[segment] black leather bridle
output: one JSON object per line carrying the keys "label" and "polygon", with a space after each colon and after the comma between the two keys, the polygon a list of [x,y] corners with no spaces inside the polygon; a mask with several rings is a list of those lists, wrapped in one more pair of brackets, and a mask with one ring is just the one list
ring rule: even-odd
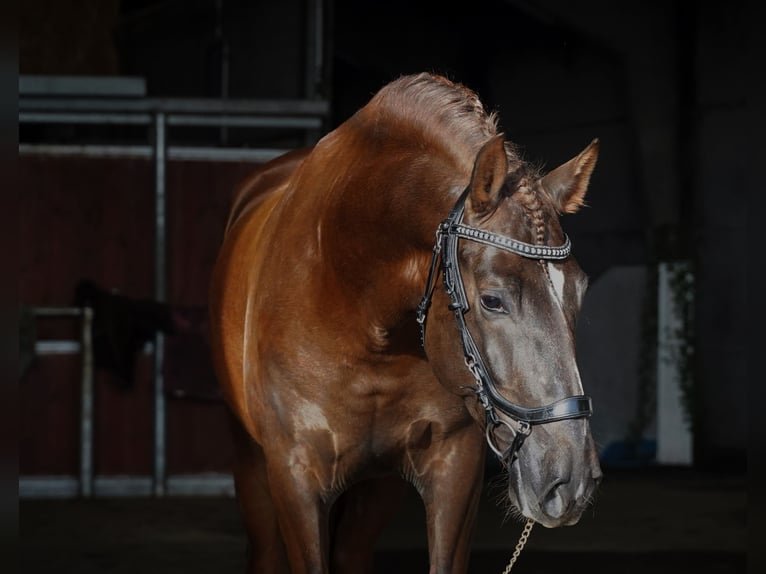
{"label": "black leather bridle", "polygon": [[[562,246],[533,245],[462,224],[465,204],[469,189],[465,189],[447,217],[438,227],[427,283],[423,297],[417,308],[417,318],[421,331],[421,343],[425,351],[426,318],[430,306],[438,269],[442,272],[444,288],[450,300],[449,310],[453,311],[461,337],[466,365],[475,380],[475,386],[467,387],[475,393],[485,412],[485,432],[487,443],[503,464],[510,465],[517,456],[518,452],[533,426],[563,420],[590,417],[592,413],[591,397],[584,395],[570,396],[541,407],[529,408],[510,402],[499,392],[471,335],[465,319],[469,306],[458,263],[458,240],[461,238],[477,242],[533,259],[558,261],[566,259],[571,254],[571,244],[567,236]],[[502,450],[493,438],[494,433],[499,425],[506,426],[515,436],[507,449]],[[517,429],[498,416],[497,410],[518,423]]]}

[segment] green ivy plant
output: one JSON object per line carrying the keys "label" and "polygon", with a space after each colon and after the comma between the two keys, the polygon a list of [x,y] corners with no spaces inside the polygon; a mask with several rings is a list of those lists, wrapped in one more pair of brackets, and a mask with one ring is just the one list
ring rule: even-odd
{"label": "green ivy plant", "polygon": [[670,285],[675,313],[680,320],[673,332],[669,334],[676,343],[663,359],[675,366],[681,392],[681,401],[684,408],[684,417],[689,430],[693,432],[695,426],[696,400],[694,389],[695,327],[695,308],[694,304],[695,280],[695,275],[692,264],[687,261],[680,261],[669,264],[670,280]]}
{"label": "green ivy plant", "polygon": [[694,305],[695,275],[693,263],[686,261],[676,261],[669,264],[671,293],[676,315],[680,320],[673,332],[666,334],[676,343],[673,347],[662,350],[662,354],[658,356],[658,298],[659,262],[653,257],[647,267],[646,284],[642,306],[638,363],[638,386],[636,412],[627,429],[626,443],[636,449],[646,429],[656,417],[657,360],[663,360],[675,366],[680,387],[684,418],[689,428],[693,433],[696,426],[697,399],[694,383],[695,346],[695,326]]}

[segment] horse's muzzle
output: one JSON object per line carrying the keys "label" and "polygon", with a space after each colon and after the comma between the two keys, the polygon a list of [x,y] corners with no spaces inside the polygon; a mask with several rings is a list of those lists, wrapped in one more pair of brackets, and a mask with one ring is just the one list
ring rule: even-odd
{"label": "horse's muzzle", "polygon": [[[590,436],[586,438],[584,452],[576,448],[564,449],[552,448],[553,436],[542,431],[536,438],[534,431],[529,438],[529,452],[524,452],[509,468],[509,498],[522,514],[549,528],[575,524],[592,501],[602,478],[602,474],[597,455]],[[542,450],[543,454],[534,455]],[[572,426],[571,422],[566,426]]]}
{"label": "horse's muzzle", "polygon": [[575,482],[568,478],[560,479],[555,479],[544,491],[539,500],[539,508],[541,516],[536,520],[548,527],[553,527],[576,524],[582,513],[592,500],[602,476],[599,469],[595,474]]}

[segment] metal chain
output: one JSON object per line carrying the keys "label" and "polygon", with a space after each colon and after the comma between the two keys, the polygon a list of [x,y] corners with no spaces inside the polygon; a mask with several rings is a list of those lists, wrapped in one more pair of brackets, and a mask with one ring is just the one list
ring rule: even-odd
{"label": "metal chain", "polygon": [[502,574],[509,574],[523,549],[535,523],[533,519],[528,519],[521,534],[520,538],[516,546],[511,559]]}

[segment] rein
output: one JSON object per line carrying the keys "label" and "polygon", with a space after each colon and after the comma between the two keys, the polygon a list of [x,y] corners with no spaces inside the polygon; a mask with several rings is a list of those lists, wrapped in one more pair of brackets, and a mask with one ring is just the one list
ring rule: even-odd
{"label": "rein", "polygon": [[[570,396],[540,407],[527,408],[511,402],[500,393],[467,326],[465,315],[470,309],[460,271],[458,260],[458,242],[460,238],[477,242],[531,259],[560,261],[566,259],[571,254],[571,242],[567,236],[561,246],[534,245],[462,224],[469,187],[460,196],[447,217],[437,228],[435,244],[424,295],[417,308],[417,318],[421,332],[421,344],[425,350],[426,317],[431,304],[437,274],[442,271],[444,289],[450,300],[449,310],[453,311],[461,338],[466,366],[475,379],[475,386],[467,387],[475,393],[485,412],[485,434],[488,445],[505,466],[510,466],[518,455],[518,451],[534,426],[562,420],[590,417],[592,413],[591,397],[584,395]],[[514,435],[513,442],[504,450],[499,448],[494,431],[501,425],[507,427]],[[518,423],[518,429],[498,416],[498,411]]]}

